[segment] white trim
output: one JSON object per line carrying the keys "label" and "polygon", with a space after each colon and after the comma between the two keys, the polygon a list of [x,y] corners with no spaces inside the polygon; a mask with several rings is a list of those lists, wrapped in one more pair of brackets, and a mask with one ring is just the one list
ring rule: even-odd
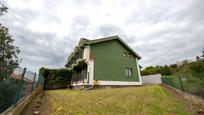
{"label": "white trim", "polygon": [[[87,77],[89,77],[89,83],[90,85],[93,85],[93,78],[94,78],[94,61],[93,60],[89,60],[89,62],[88,62],[88,68],[87,68]],[[90,73],[88,74],[88,73]],[[89,75],[89,76],[88,76]]]}
{"label": "white trim", "polygon": [[87,46],[84,48],[83,59],[85,59],[87,63],[87,77],[89,77],[89,85],[93,85],[94,71],[94,60],[92,60],[90,59],[90,55],[91,51],[89,50],[91,50],[90,46]]}
{"label": "white trim", "polygon": [[138,59],[136,57],[136,62],[138,73],[139,81],[142,85],[142,80],[140,72],[139,63]]}
{"label": "white trim", "polygon": [[90,59],[90,46],[86,46],[84,49],[83,54],[83,59],[85,59],[87,61],[91,60]]}
{"label": "white trim", "polygon": [[120,86],[128,85],[126,86],[131,85],[142,85],[142,83],[140,82],[136,82],[122,81],[99,81],[99,85],[122,85]]}

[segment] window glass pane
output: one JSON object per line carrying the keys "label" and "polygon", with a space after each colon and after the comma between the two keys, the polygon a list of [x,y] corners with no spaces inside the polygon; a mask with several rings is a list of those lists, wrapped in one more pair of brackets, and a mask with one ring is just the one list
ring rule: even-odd
{"label": "window glass pane", "polygon": [[128,69],[126,67],[125,72],[126,76],[128,76]]}
{"label": "window glass pane", "polygon": [[126,68],[125,71],[126,76],[132,76],[133,74],[132,68]]}
{"label": "window glass pane", "polygon": [[130,57],[130,54],[128,52],[127,57]]}
{"label": "window glass pane", "polygon": [[131,69],[129,69],[129,76],[131,76]]}
{"label": "window glass pane", "polygon": [[132,69],[130,69],[130,76],[132,76]]}
{"label": "window glass pane", "polygon": [[130,70],[128,68],[128,76],[130,76]]}
{"label": "window glass pane", "polygon": [[127,57],[127,53],[125,52],[123,53],[124,57]]}

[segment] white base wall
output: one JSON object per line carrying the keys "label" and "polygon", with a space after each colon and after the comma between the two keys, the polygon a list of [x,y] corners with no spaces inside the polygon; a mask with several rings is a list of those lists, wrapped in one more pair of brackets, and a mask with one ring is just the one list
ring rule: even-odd
{"label": "white base wall", "polygon": [[72,86],[78,86],[85,85],[89,85],[91,84],[83,83],[76,83],[78,84],[74,83],[73,82]]}
{"label": "white base wall", "polygon": [[131,85],[142,85],[142,82],[135,82],[121,81],[99,81],[99,85],[119,85],[123,86],[128,85],[126,86]]}
{"label": "white base wall", "polygon": [[[116,85],[120,86],[124,86],[137,85],[142,85],[142,82],[135,82],[121,81],[98,81],[99,83],[99,85],[114,85],[118,86]],[[72,86],[76,86],[85,85],[94,85],[90,83],[91,84],[83,83],[76,83],[78,84],[74,83],[73,82]]]}

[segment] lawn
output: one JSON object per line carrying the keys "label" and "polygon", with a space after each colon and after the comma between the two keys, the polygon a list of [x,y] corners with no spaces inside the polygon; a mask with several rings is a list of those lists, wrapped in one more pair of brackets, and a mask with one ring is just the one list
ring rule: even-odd
{"label": "lawn", "polygon": [[120,88],[104,89],[84,91],[62,90],[58,90],[46,91],[45,94],[42,106],[43,110],[46,110],[42,114],[65,115],[92,115],[122,115],[126,114],[135,115],[135,114],[142,115],[191,115],[192,113],[187,110],[186,107],[182,101],[180,101],[173,96],[160,86],[156,85],[152,85],[154,86],[149,86],[129,88]]}

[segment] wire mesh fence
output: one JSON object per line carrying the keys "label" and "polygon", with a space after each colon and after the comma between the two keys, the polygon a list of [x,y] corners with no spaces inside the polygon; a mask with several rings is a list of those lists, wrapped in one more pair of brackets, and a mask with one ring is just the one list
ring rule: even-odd
{"label": "wire mesh fence", "polygon": [[0,112],[2,112],[8,108],[13,105],[15,106],[18,101],[32,93],[38,86],[43,86],[44,80],[42,76],[35,73],[26,69],[27,68],[21,69],[23,68],[16,68],[7,78],[1,81],[0,82]]}
{"label": "wire mesh fence", "polygon": [[173,76],[166,76],[164,77],[163,75],[162,79],[162,83],[166,84],[173,87],[178,89],[182,91],[185,91],[182,81],[180,76],[175,76],[177,77]]}
{"label": "wire mesh fence", "polygon": [[190,93],[204,98],[204,84],[201,80],[191,76],[192,77],[187,77],[176,75],[178,76],[173,75],[175,76],[162,76],[162,83],[166,84],[177,89],[181,90],[181,91]]}

